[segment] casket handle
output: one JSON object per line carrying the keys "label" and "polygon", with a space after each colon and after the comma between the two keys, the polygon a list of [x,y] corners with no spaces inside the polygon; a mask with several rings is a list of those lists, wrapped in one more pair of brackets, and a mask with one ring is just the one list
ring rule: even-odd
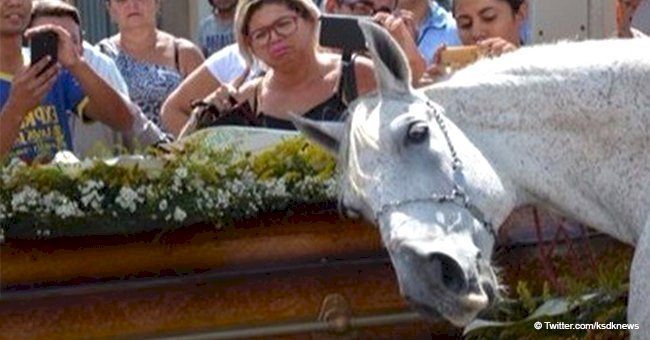
{"label": "casket handle", "polygon": [[351,328],[350,323],[352,316],[352,310],[349,303],[342,294],[334,293],[332,294],[328,294],[322,301],[320,310],[318,320],[325,322],[330,325],[332,331],[338,333],[347,333]]}

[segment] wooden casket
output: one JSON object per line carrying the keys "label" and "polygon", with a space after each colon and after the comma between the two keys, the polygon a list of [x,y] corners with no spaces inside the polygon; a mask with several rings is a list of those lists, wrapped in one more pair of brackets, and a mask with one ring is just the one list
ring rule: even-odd
{"label": "wooden casket", "polygon": [[[0,298],[0,338],[81,338],[110,337],[203,338],[207,339],[264,337],[289,338],[458,338],[463,331],[443,321],[424,321],[410,310],[399,295],[395,276],[376,229],[360,221],[342,220],[334,207],[312,206],[293,211],[271,214],[222,229],[206,224],[199,224],[166,233],[148,232],[125,236],[96,236],[8,242],[2,245],[1,255],[2,294]],[[506,283],[513,285],[523,276],[532,282],[546,279],[536,260],[536,248],[509,249],[512,256],[502,257],[497,261],[504,268]],[[624,247],[606,240],[597,247]]]}
{"label": "wooden casket", "polygon": [[268,215],[220,230],[211,225],[202,224],[164,233],[150,232],[126,236],[75,237],[30,241],[11,241],[3,245],[1,254],[2,294],[0,298],[0,337],[10,339],[23,338],[134,337],[172,337],[201,334],[207,338],[238,338],[281,336],[325,336],[403,338],[428,337],[432,334],[455,337],[461,334],[459,329],[443,322],[426,322],[410,311],[399,295],[393,271],[375,228],[357,221],[341,220],[336,209],[313,207],[304,209]]}

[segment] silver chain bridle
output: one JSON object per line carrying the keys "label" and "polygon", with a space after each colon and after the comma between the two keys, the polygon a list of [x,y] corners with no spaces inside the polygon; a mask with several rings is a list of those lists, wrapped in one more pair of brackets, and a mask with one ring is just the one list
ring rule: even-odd
{"label": "silver chain bridle", "polygon": [[391,209],[415,203],[427,202],[444,203],[451,203],[460,206],[468,211],[475,219],[479,221],[492,236],[496,240],[497,235],[492,225],[486,218],[485,214],[475,205],[470,200],[459,181],[464,178],[462,171],[463,165],[451,141],[446,125],[437,109],[430,101],[426,101],[427,106],[433,110],[435,120],[443,134],[452,157],[453,183],[453,187],[450,193],[446,194],[433,194],[427,197],[415,198],[399,201],[394,201],[384,204],[375,215],[375,219],[378,223],[379,217]]}

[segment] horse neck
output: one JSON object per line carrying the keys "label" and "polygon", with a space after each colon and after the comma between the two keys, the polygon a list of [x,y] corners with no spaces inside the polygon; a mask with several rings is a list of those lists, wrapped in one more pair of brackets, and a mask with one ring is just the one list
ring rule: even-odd
{"label": "horse neck", "polygon": [[[445,108],[446,114],[482,152],[501,177],[515,185],[519,203],[536,203],[550,207],[611,234],[627,242],[634,242],[648,217],[646,206],[650,205],[648,173],[650,139],[648,129],[650,118],[644,111],[650,104],[650,93],[642,89],[650,75],[649,63],[642,64],[628,53],[611,60],[604,57],[594,58],[589,62],[573,63],[550,56],[540,63],[520,62],[517,58],[531,58],[530,54],[523,53],[501,60],[494,60],[462,73],[446,82],[427,89],[426,94]],[[583,52],[574,48],[563,52],[558,45],[552,54],[564,56]],[[499,72],[488,72],[496,68]]]}

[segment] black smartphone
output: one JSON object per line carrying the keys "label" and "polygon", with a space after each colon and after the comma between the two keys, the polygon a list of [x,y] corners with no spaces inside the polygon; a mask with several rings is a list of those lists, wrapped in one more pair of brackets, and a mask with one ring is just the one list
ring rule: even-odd
{"label": "black smartphone", "polygon": [[46,56],[51,56],[51,61],[46,69],[57,62],[58,50],[58,36],[55,32],[51,31],[45,31],[31,36],[30,43],[31,65],[33,65],[41,59]]}
{"label": "black smartphone", "polygon": [[357,51],[366,51],[366,45],[365,38],[359,26],[359,20],[368,20],[355,16],[344,15],[324,14],[320,17],[321,24],[319,41],[321,46],[325,47],[336,48],[350,52]]}

